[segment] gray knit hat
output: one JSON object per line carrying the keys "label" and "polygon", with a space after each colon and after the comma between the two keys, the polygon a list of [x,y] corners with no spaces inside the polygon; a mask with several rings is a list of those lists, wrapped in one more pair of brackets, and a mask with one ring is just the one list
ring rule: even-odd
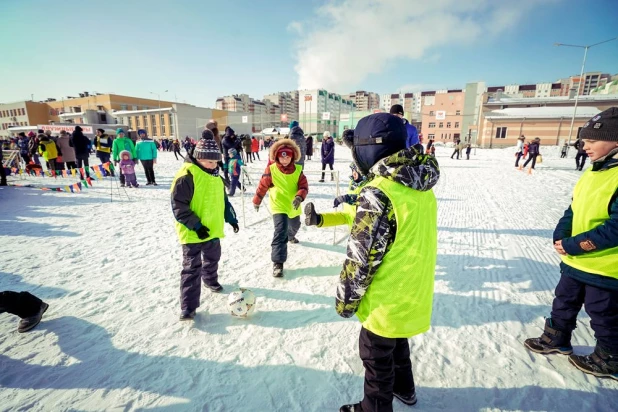
{"label": "gray knit hat", "polygon": [[579,136],[581,139],[585,139],[607,141],[618,141],[618,107],[612,107],[596,115],[587,122],[585,123],[580,132]]}
{"label": "gray knit hat", "polygon": [[202,160],[212,160],[217,161],[221,160],[221,153],[212,133],[210,130],[205,130],[202,134],[202,139],[199,140],[194,150],[193,155],[195,159]]}

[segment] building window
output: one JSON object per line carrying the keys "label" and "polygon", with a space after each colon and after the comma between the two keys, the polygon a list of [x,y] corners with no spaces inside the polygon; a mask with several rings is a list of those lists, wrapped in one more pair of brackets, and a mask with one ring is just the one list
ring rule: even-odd
{"label": "building window", "polygon": [[133,121],[132,117],[128,117],[128,123],[129,129],[133,129]]}
{"label": "building window", "polygon": [[456,115],[461,115],[461,111],[460,110],[456,110]]}
{"label": "building window", "polygon": [[439,127],[438,125],[439,128],[443,128],[444,123],[443,122],[439,122]]}
{"label": "building window", "polygon": [[136,105],[132,105],[131,107],[133,108],[130,110],[138,110],[138,106]]}
{"label": "building window", "polygon": [[428,128],[435,128],[436,126],[435,122],[430,122],[428,126]]}
{"label": "building window", "polygon": [[434,111],[430,111],[429,114],[430,116],[434,116],[435,114],[435,112]]}
{"label": "building window", "polygon": [[143,115],[143,125],[144,129],[146,127],[148,123],[147,122],[147,115]]}
{"label": "building window", "polygon": [[495,137],[498,138],[505,139],[507,135],[507,127],[499,127],[496,129],[496,133]]}
{"label": "building window", "polygon": [[152,136],[158,136],[157,130],[157,126],[153,124],[152,129]]}
{"label": "building window", "polygon": [[152,114],[154,115],[151,115],[151,126],[154,128],[156,125],[156,115]]}
{"label": "building window", "polygon": [[141,127],[141,118],[140,116],[136,116],[136,127],[139,128]]}
{"label": "building window", "polygon": [[457,128],[459,128],[459,122],[455,122],[455,123],[454,127]]}
{"label": "building window", "polygon": [[120,106],[120,110],[126,111],[127,109],[128,111],[128,106],[125,104],[121,104]]}
{"label": "building window", "polygon": [[430,140],[434,140],[435,138],[435,134],[429,134],[428,137]]}
{"label": "building window", "polygon": [[447,126],[445,127],[450,128],[451,128],[451,122],[447,122]]}
{"label": "building window", "polygon": [[161,135],[164,136],[166,135],[166,129],[165,124],[161,124]]}

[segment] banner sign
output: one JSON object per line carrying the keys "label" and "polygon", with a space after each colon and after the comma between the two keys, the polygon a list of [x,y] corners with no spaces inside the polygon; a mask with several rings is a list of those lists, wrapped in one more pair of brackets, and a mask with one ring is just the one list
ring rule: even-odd
{"label": "banner sign", "polygon": [[436,111],[436,120],[445,120],[446,116],[446,111]]}
{"label": "banner sign", "polygon": [[63,130],[70,133],[73,133],[75,129],[75,126],[81,126],[83,133],[88,134],[93,134],[93,127],[83,125],[75,124],[73,125],[37,125],[37,128],[45,131],[49,130],[53,133],[58,133]]}

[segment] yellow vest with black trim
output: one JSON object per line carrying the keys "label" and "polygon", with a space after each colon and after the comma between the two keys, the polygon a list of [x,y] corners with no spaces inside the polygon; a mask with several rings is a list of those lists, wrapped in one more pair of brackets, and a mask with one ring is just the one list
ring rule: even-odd
{"label": "yellow vest with black trim", "polygon": [[[594,171],[589,168],[582,176],[574,188],[573,199],[571,206],[573,212],[572,231],[572,237],[591,230],[601,225],[609,219],[609,205],[612,198],[618,189],[618,166],[606,170]],[[599,251],[592,251],[576,256],[561,256],[564,263],[576,269],[586,272],[618,279],[618,246]]]}
{"label": "yellow vest with black trim", "polygon": [[435,268],[437,255],[437,203],[433,191],[418,191],[382,177],[378,177],[366,184],[377,188],[386,194],[393,206],[397,227],[395,239],[389,250],[384,256],[370,285],[363,297],[356,313],[364,328],[380,336],[390,338],[407,338],[427,331],[430,327],[433,297]]}
{"label": "yellow vest with black trim", "polygon": [[109,136],[105,135],[103,136],[97,136],[96,139],[96,150],[105,153],[111,153],[111,144],[108,146],[110,147],[105,147],[101,146],[101,140],[104,139],[106,144],[111,142],[111,138]]}
{"label": "yellow vest with black trim", "polygon": [[299,165],[295,165],[295,171],[291,174],[285,174],[279,170],[276,163],[272,163],[270,167],[271,176],[273,185],[269,190],[270,207],[273,214],[285,214],[290,218],[294,218],[301,215],[301,208],[294,209],[292,203],[298,191],[298,181],[303,167]]}
{"label": "yellow vest with black trim", "polygon": [[39,143],[45,146],[45,150],[41,150],[41,148],[39,148],[39,152],[41,153],[46,161],[48,161],[51,159],[56,159],[58,156],[57,148],[55,142],[51,141],[42,141]]}
{"label": "yellow vest with black trim", "polygon": [[209,237],[205,239],[199,239],[196,232],[177,221],[175,225],[180,244],[187,244],[202,243],[214,239],[224,237],[224,218],[225,208],[224,185],[220,176],[213,176],[201,170],[197,165],[190,163],[184,163],[177,173],[171,186],[171,191],[173,192],[177,180],[181,177],[186,175],[190,172],[193,177],[194,191],[190,204],[190,209],[200,218],[201,224],[209,229]]}

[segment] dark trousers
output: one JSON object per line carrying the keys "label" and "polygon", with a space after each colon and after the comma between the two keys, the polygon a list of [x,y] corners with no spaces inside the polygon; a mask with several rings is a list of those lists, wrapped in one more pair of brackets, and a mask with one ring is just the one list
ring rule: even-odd
{"label": "dark trousers", "polygon": [[178,160],[178,156],[179,154],[182,159],[184,159],[184,158],[180,152],[179,150],[174,150],[174,154],[176,158],[176,160]]}
{"label": "dark trousers", "polygon": [[152,160],[141,160],[142,166],[143,166],[146,177],[148,183],[155,183],[154,166],[154,161]]}
{"label": "dark trousers", "polygon": [[56,169],[56,159],[50,159],[48,160],[47,161],[47,165],[49,170],[52,171],[52,170],[55,171]]}
{"label": "dark trousers", "polygon": [[[333,163],[322,163],[322,171],[324,171],[326,169],[326,165],[328,165],[329,166],[331,171],[333,170]],[[325,174],[326,173],[322,172],[321,179],[322,180],[324,180],[325,176]],[[331,173],[331,181],[334,180],[334,176],[332,172]]]}
{"label": "dark trousers", "polygon": [[359,343],[359,351],[365,370],[364,397],[361,403],[362,411],[369,411],[392,412],[393,391],[406,396],[411,394],[415,389],[410,356],[410,350],[407,338],[387,338],[376,335],[363,327],[360,332]]}
{"label": "dark trousers", "polygon": [[602,289],[594,286],[588,285],[563,274],[555,290],[555,296],[552,306],[551,317],[556,328],[564,332],[569,336],[575,328],[577,316],[583,304],[586,312],[590,317],[590,325],[594,332],[598,343],[613,354],[618,354],[618,291]]}
{"label": "dark trousers", "polygon": [[232,176],[229,190],[229,196],[234,196],[236,188],[241,189],[241,185],[239,181],[239,176]]}
{"label": "dark trousers", "polygon": [[1,161],[0,162],[0,184],[5,185],[6,185],[7,181],[6,175],[6,171]]}
{"label": "dark trousers", "polygon": [[287,248],[288,240],[294,238],[300,228],[300,216],[294,218],[290,218],[285,214],[273,214],[274,230],[273,239],[271,245],[272,248],[271,253],[271,260],[275,263],[284,263],[287,259]]}
{"label": "dark trousers", "polygon": [[0,294],[0,313],[7,312],[15,315],[21,318],[25,318],[33,316],[39,312],[42,302],[39,298],[27,292],[2,291]]}
{"label": "dark trousers", "polygon": [[582,170],[588,157],[587,153],[580,153],[578,152],[575,159],[576,161],[576,167],[578,170]]}
{"label": "dark trousers", "polygon": [[230,182],[228,168],[229,163],[230,159],[229,157],[224,157],[223,170],[224,175],[224,179],[225,181]]}
{"label": "dark trousers", "polygon": [[260,160],[261,160],[259,156],[259,152],[253,152],[250,154],[252,154],[252,158],[254,161],[257,155],[257,159]]}
{"label": "dark trousers", "polygon": [[194,244],[188,244],[182,245],[183,263],[183,268],[181,272],[180,290],[181,310],[194,310],[200,306],[201,284],[202,280],[207,285],[215,284],[218,280],[218,263],[221,257],[221,247],[219,239],[213,239],[206,242]]}
{"label": "dark trousers", "polygon": [[460,155],[460,150],[456,149],[455,150],[451,156],[452,159],[455,155],[457,155],[457,159],[459,159]]}
{"label": "dark trousers", "polygon": [[467,160],[469,160],[470,156],[470,152],[466,152]]}
{"label": "dark trousers", "polygon": [[564,152],[561,152],[561,158],[565,158],[567,156],[567,152],[566,151],[562,151]]}
{"label": "dark trousers", "polygon": [[78,168],[76,162],[72,161],[73,162],[66,162],[66,166],[67,170],[74,169]]}
{"label": "dark trousers", "polygon": [[29,154],[22,154],[20,155],[26,165],[28,165],[30,163],[31,157]]}
{"label": "dark trousers", "polygon": [[534,169],[535,167],[536,161],[538,154],[529,154],[529,157],[524,164],[523,167],[525,167],[529,164],[528,163],[532,161],[531,168]]}
{"label": "dark trousers", "polygon": [[85,171],[86,176],[90,177],[89,176],[89,156],[87,155],[81,155],[77,157],[76,158],[77,168],[80,169],[83,167]]}
{"label": "dark trousers", "polygon": [[246,150],[245,153],[246,162],[249,163],[247,162],[252,162],[252,154],[250,150]]}
{"label": "dark trousers", "polygon": [[522,157],[523,157],[523,153],[522,152],[518,152],[516,155],[516,158],[515,167],[518,167],[519,166],[519,162]]}

